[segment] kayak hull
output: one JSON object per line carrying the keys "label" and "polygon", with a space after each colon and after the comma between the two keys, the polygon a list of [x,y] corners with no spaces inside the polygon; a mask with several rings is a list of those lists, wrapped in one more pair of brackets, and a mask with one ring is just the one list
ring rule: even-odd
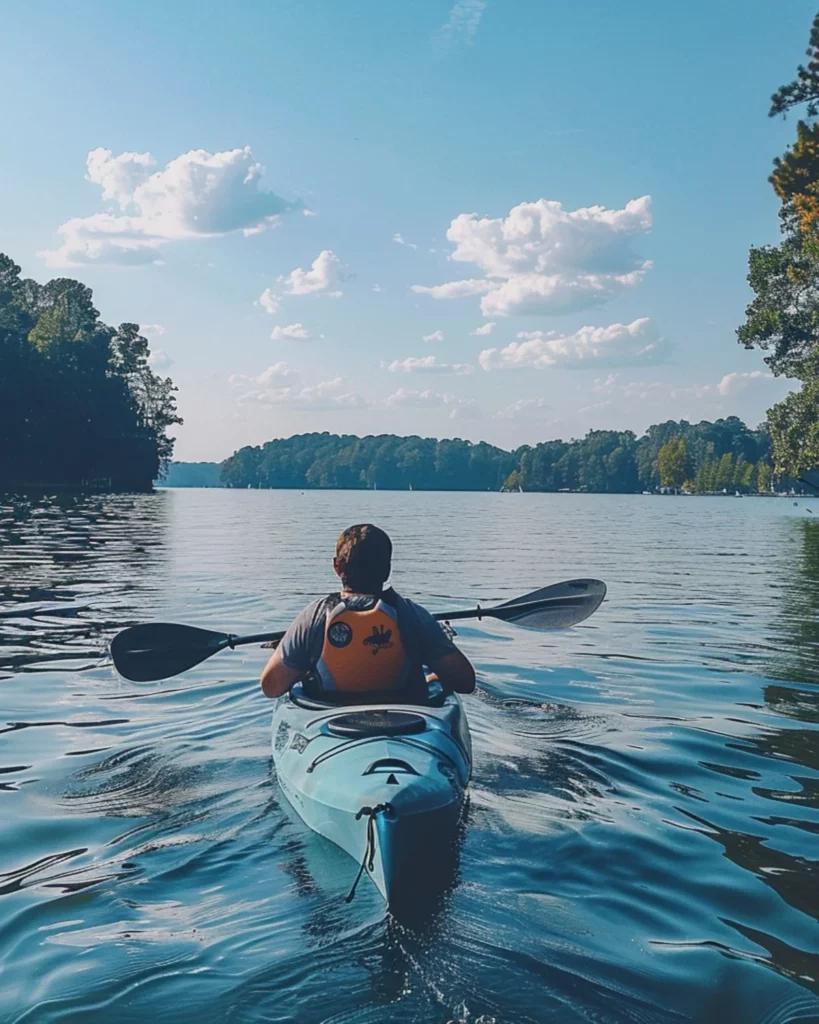
{"label": "kayak hull", "polygon": [[[440,698],[438,706],[389,703],[322,708],[309,700],[306,706],[289,696],[278,699],[273,718],[273,757],[281,790],[308,827],[343,849],[371,879],[391,908],[428,893],[433,883],[433,869],[455,859],[458,835],[471,769],[471,743],[464,709],[457,694]],[[412,725],[411,731],[389,734],[397,725]]]}

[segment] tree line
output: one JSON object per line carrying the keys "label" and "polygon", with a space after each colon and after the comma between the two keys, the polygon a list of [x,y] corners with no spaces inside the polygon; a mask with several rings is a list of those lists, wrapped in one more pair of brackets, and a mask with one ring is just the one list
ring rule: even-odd
{"label": "tree line", "polygon": [[[213,464],[172,464],[164,482],[171,486],[215,486],[217,469],[221,486],[238,488],[363,489],[578,491],[602,493],[636,493],[664,488],[699,493],[764,493],[770,490],[772,479],[770,436],[765,428],[750,429],[736,416],[711,422],[669,421],[649,427],[641,438],[631,431],[591,430],[583,439],[552,440],[510,451],[483,442],[475,443],[457,438],[444,440],[386,434],[363,437],[325,433],[307,433],[242,448],[217,467]],[[779,480],[780,486],[791,486],[791,480]]]}
{"label": "tree line", "polygon": [[795,108],[804,107],[807,118],[796,123],[796,139],[781,158],[777,158],[769,180],[780,202],[779,218],[783,240],[779,245],[755,247],[750,250],[748,281],[755,295],[746,312],[746,322],[737,329],[738,340],[747,348],[758,348],[766,352],[765,361],[774,375],[798,379],[802,386],[767,412],[776,471],[796,476],[819,467],[819,119],[819,13],[814,20],[810,35],[807,64],[798,66],[796,79],[774,92],[768,116],[785,116]]}
{"label": "tree line", "polygon": [[114,489],[148,490],[170,462],[174,441],[165,434],[168,427],[182,422],[177,414],[173,381],[155,374],[149,366],[150,347],[135,323],[122,323],[117,329],[102,322],[93,304],[91,290],[76,280],[61,277],[42,284],[21,277],[20,267],[0,252],[0,491],[29,486],[97,486]]}

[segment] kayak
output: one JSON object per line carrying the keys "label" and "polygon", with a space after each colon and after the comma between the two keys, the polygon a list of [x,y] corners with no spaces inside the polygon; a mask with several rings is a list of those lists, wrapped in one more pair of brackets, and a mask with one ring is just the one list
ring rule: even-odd
{"label": "kayak", "polygon": [[273,756],[280,788],[301,818],[313,830],[346,851],[360,867],[356,882],[366,872],[391,909],[413,900],[431,887],[440,873],[432,870],[454,857],[471,769],[471,740],[463,706],[457,694],[446,694],[434,683],[420,703],[398,703],[394,696],[372,695],[355,695],[356,703],[319,700],[306,696],[300,683],[288,695],[277,699],[272,726]]}

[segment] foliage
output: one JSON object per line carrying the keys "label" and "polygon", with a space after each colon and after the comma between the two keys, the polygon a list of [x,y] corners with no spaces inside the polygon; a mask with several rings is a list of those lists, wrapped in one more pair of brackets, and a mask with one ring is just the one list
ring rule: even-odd
{"label": "foliage", "polygon": [[[551,440],[510,453],[487,444],[454,439],[440,441],[418,437],[333,435],[328,433],[303,434],[239,450],[221,465],[221,483],[228,487],[351,488],[438,490],[580,491],[604,493],[637,493],[661,486],[660,451],[677,452],[671,487],[691,482],[685,489],[707,494],[721,489],[751,491],[770,454],[770,439],[766,430],[751,430],[735,416],[713,422],[690,423],[670,421],[652,427],[639,439],[631,432],[592,430],[582,440]],[[168,481],[175,484],[174,474],[181,471],[174,464]]]}
{"label": "foliage", "polygon": [[676,438],[669,441],[660,448],[657,458],[658,469],[661,486],[665,488],[680,488],[688,478],[685,440]]}
{"label": "foliage", "polygon": [[772,97],[769,116],[785,115],[791,108],[806,103],[808,116],[815,117],[819,112],[819,13],[812,24],[807,55],[809,59],[807,66],[799,65],[796,79],[787,85],[780,87]]}
{"label": "foliage", "polygon": [[[784,240],[780,245],[750,249],[748,280],[755,297],[746,310],[746,322],[737,329],[738,341],[747,348],[759,348],[767,353],[765,360],[775,375],[784,374],[802,381],[804,386],[768,411],[775,469],[780,474],[795,475],[819,464],[819,271],[819,123],[798,122],[796,141],[775,164],[770,181],[782,204],[780,216]],[[819,115],[819,14],[812,23],[807,66],[800,65],[795,80],[779,89],[772,98],[770,115],[785,114],[793,108],[806,103],[809,118]]]}
{"label": "foliage", "polygon": [[8,257],[0,253],[0,438],[0,487],[23,484],[78,485],[95,480],[117,488],[147,489],[171,457],[174,442],[165,435],[166,428],[181,421],[176,413],[173,382],[150,371],[148,345],[135,324],[123,324],[116,330],[102,322],[93,304],[91,290],[74,279],[58,278],[44,285],[20,278],[20,268]]}
{"label": "foliage", "polygon": [[224,485],[232,487],[351,488],[451,490],[499,490],[515,467],[515,455],[490,445],[456,439],[440,441],[418,437],[332,435],[326,432],[299,435],[269,442],[263,446],[243,448],[222,464],[221,478]]}
{"label": "foliage", "polygon": [[819,223],[819,126],[800,121],[797,125],[797,140],[782,158],[775,158],[775,169],[769,180],[783,205],[782,218],[785,226],[798,231],[807,238],[815,237]]}
{"label": "foliage", "polygon": [[803,386],[801,390],[790,394],[786,399],[774,406],[768,413],[773,441],[774,463],[792,475],[811,470],[819,465],[819,349],[803,367]]}
{"label": "foliage", "polygon": [[757,347],[768,352],[765,361],[776,375],[801,376],[802,363],[816,350],[819,339],[819,254],[813,246],[807,246],[801,235],[793,235],[779,245],[750,249],[748,280],[756,296],[746,310],[746,321],[737,331],[738,340],[747,348]]}

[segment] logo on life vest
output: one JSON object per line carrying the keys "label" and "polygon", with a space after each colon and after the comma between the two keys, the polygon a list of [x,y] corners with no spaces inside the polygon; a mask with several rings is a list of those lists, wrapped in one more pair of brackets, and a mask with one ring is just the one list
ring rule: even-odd
{"label": "logo on life vest", "polygon": [[373,655],[376,655],[380,650],[392,648],[394,645],[391,640],[392,633],[392,629],[386,629],[383,625],[378,627],[373,626],[371,636],[367,637],[363,640],[363,644],[369,647]]}
{"label": "logo on life vest", "polygon": [[347,623],[342,622],[338,622],[331,625],[328,631],[327,637],[331,645],[337,648],[342,648],[348,646],[351,642],[353,638],[353,632],[351,628]]}

